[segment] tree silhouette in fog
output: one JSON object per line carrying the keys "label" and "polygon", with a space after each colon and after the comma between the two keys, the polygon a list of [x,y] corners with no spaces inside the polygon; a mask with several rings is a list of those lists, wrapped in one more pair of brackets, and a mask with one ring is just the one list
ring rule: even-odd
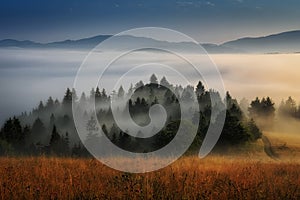
{"label": "tree silhouette in fog", "polygon": [[[227,92],[226,102],[221,98],[219,93],[211,89],[206,90],[202,82],[199,81],[196,86],[188,85],[184,87],[180,85],[173,85],[168,81],[166,77],[162,77],[159,85],[157,76],[152,73],[149,83],[144,83],[140,81],[135,84],[131,84],[127,89],[121,85],[116,93],[116,91],[107,92],[104,88],[96,87],[96,89],[92,88],[88,95],[88,91],[82,92],[79,99],[75,90],[67,88],[61,102],[57,99],[49,97],[45,103],[41,101],[30,113],[24,112],[19,117],[9,118],[3,125],[0,132],[0,153],[5,154],[13,152],[32,155],[49,154],[63,156],[90,156],[83,144],[89,145],[89,150],[96,151],[101,149],[101,140],[106,137],[122,149],[134,152],[153,152],[168,144],[176,135],[180,124],[183,124],[187,135],[193,130],[197,131],[196,137],[188,152],[197,152],[206,134],[209,125],[211,121],[211,110],[213,106],[227,105],[226,114],[225,125],[218,142],[218,146],[223,146],[227,145],[231,146],[243,144],[256,140],[262,136],[260,130],[256,125],[258,119],[262,118],[270,120],[274,118],[275,109],[274,104],[269,97],[260,99],[258,98],[251,102],[249,109],[249,116],[243,112],[235,99]],[[138,131],[134,137],[126,130],[122,130],[117,126],[113,116],[110,103],[113,95],[121,100],[125,97],[129,98],[125,109],[128,108],[131,117],[134,122],[141,126],[145,126],[150,123],[149,113],[150,107],[156,104],[160,104],[165,108],[167,115],[167,119],[164,128],[160,130],[153,126],[153,131],[158,133],[153,136],[148,138],[142,138],[144,132]],[[87,135],[83,137],[84,141],[81,141],[76,130],[72,113],[72,102],[74,109],[82,109],[83,118],[86,122]],[[197,102],[199,106],[199,113],[192,113],[194,116],[192,122],[181,122],[181,109],[180,100],[187,102],[189,106]],[[293,113],[296,117],[298,109],[295,109],[295,103],[289,98],[281,108],[287,113]],[[90,104],[91,100],[95,100],[96,118],[92,115],[91,110],[88,105]],[[101,122],[101,131],[97,127],[97,121]],[[212,95],[216,101],[212,104],[211,99]],[[197,116],[201,116],[199,122],[197,122]],[[120,110],[121,114],[126,111]],[[212,123],[217,123],[217,121],[212,121]]]}
{"label": "tree silhouette in fog", "polygon": [[249,117],[255,120],[255,121],[260,127],[265,129],[272,128],[274,122],[275,112],[274,102],[272,101],[270,97],[259,99],[258,97],[250,103],[250,107],[248,109],[249,113]]}

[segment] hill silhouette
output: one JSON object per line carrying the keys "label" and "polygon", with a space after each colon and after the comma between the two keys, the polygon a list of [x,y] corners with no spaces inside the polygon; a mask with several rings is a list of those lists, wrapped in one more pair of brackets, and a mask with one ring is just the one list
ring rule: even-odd
{"label": "hill silhouette", "polygon": [[[300,30],[296,30],[294,31],[290,31],[259,37],[245,37],[230,41],[220,44],[205,43],[201,44],[205,50],[209,53],[296,53],[300,52]],[[40,43],[27,40],[21,41],[12,39],[8,39],[0,40],[0,47],[7,47],[30,48],[40,48],[45,49],[49,48],[70,49],[81,49],[90,50],[103,41],[107,39],[113,35],[99,35],[92,37],[75,40],[70,40],[58,41],[46,43]],[[183,50],[186,45],[190,47],[194,43],[184,42],[174,42],[160,41],[145,37],[141,37],[129,36],[124,35],[122,36],[117,36],[116,42],[122,43],[126,42],[128,46],[132,45],[132,42],[138,42],[141,44],[145,43],[154,45],[157,43],[165,45],[167,47],[177,46],[177,48],[179,44]]]}

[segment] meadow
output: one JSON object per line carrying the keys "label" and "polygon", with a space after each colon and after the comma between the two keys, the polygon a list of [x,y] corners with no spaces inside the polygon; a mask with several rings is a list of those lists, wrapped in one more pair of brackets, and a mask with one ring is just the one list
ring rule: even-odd
{"label": "meadow", "polygon": [[252,156],[245,156],[241,157],[237,156],[220,156],[214,155],[202,159],[192,156],[181,158],[166,168],[153,172],[141,174],[132,174],[121,172],[111,169],[94,159],[43,157],[14,158],[4,157],[0,158],[0,198],[3,199],[273,199],[300,199],[300,175],[299,171],[300,163],[295,161],[291,162],[284,162],[272,160],[266,157],[257,159]]}

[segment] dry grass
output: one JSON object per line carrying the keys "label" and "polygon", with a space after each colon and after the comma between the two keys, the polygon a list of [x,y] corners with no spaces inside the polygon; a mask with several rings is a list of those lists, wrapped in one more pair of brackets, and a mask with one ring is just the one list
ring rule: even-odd
{"label": "dry grass", "polygon": [[0,158],[0,195],[1,199],[300,199],[300,163],[289,163],[270,161],[246,160],[238,158],[210,157],[201,160],[195,157],[189,157],[183,158],[166,168],[158,171],[144,174],[131,174],[119,172],[111,169],[93,159],[71,159],[38,157],[40,158]]}
{"label": "dry grass", "polygon": [[300,134],[296,133],[288,133],[272,131],[273,132],[266,132],[265,134],[269,139],[272,144],[273,148],[278,155],[281,160],[296,160],[300,158]]}

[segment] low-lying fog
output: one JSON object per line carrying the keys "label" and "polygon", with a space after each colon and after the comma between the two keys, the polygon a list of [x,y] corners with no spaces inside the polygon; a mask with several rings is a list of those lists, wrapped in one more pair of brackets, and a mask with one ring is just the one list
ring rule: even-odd
{"label": "low-lying fog", "polygon": [[[40,99],[44,101],[50,96],[61,99],[67,87],[72,87],[75,76],[77,71],[88,52],[82,51],[58,50],[18,49],[10,48],[8,49],[0,49],[0,124],[8,117],[23,111],[29,111],[39,103]],[[298,101],[300,101],[299,75],[300,69],[300,54],[280,54],[252,55],[238,54],[215,54],[210,56],[218,67],[222,75],[226,90],[230,90],[231,95],[239,99],[245,97],[250,100],[256,97],[271,96],[277,104],[284,98],[291,96]],[[142,64],[146,62],[161,62],[167,65],[172,66],[176,69],[185,70],[189,75],[190,82],[195,85],[198,79],[190,68],[187,63],[175,56],[159,52],[136,52],[128,56],[121,62],[115,62],[116,67],[115,70],[108,70],[106,78],[106,85],[99,86],[111,90],[114,84],[111,80],[119,77],[126,73],[129,66]],[[151,73],[156,73],[150,67],[130,74],[129,80],[134,84],[139,80],[147,82]],[[173,84],[184,84],[177,82],[176,76],[166,78]],[[162,73],[157,72],[158,79],[162,79]],[[96,76],[91,70],[90,76]],[[163,62],[167,58],[168,62]],[[128,84],[124,84],[128,89]],[[87,80],[89,76],[87,73]]]}

